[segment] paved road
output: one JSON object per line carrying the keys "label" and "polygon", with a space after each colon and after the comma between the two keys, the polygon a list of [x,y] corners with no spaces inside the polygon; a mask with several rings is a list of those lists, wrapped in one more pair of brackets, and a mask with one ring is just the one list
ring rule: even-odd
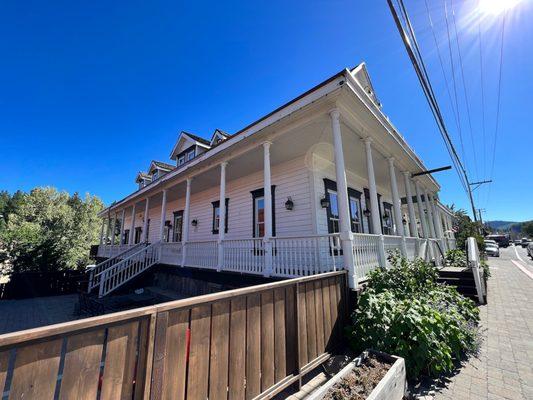
{"label": "paved road", "polygon": [[466,362],[455,376],[451,377],[445,388],[436,392],[435,399],[509,399],[513,400],[526,399],[533,399],[533,263],[526,256],[525,249],[511,247],[501,250],[501,257],[488,259],[492,275],[488,283],[488,304],[480,307],[482,341],[478,357],[472,357]]}

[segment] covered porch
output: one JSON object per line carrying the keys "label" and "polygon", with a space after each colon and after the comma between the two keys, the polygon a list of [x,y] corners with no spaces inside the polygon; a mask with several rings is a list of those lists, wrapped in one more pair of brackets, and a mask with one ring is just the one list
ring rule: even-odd
{"label": "covered porch", "polygon": [[388,266],[387,252],[395,248],[410,259],[420,256],[438,261],[441,252],[454,247],[451,214],[437,201],[438,183],[429,175],[413,179],[412,174],[426,169],[391,124],[371,113],[368,105],[345,90],[345,83],[334,96],[322,97],[269,123],[264,122],[234,137],[235,143],[225,143],[187,166],[171,173],[107,209],[103,216],[101,243],[97,254],[102,257],[116,257],[117,261],[131,259],[133,245],[152,243],[137,250],[136,255],[151,247],[151,260],[164,264],[279,277],[295,277],[342,269],[348,270],[350,286],[354,288],[367,277],[369,271],[379,266]]}

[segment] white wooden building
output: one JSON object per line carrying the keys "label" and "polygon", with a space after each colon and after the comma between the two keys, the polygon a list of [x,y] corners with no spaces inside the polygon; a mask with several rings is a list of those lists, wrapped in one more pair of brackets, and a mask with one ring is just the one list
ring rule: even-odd
{"label": "white wooden building", "polygon": [[173,164],[152,161],[148,171],[137,175],[138,189],[102,212],[102,234],[97,256],[108,259],[93,270],[93,288],[99,287],[100,294],[105,295],[154,264],[162,264],[283,277],[300,276],[343,268],[350,270],[350,286],[355,287],[372,268],[386,264],[386,251],[396,247],[411,259],[418,255],[437,259],[441,251],[455,246],[452,229],[452,213],[438,201],[439,185],[431,175],[422,175],[413,180],[412,175],[427,169],[382,111],[364,64],[343,70],[260,119],[231,135],[216,129],[210,141],[184,131],[179,135],[170,155]]}

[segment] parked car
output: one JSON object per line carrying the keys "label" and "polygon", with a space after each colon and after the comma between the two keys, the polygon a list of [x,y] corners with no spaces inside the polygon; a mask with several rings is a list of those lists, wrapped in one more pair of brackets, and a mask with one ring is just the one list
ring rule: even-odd
{"label": "parked car", "polygon": [[499,248],[497,244],[489,243],[485,242],[485,251],[488,256],[500,257],[500,252]]}
{"label": "parked car", "polygon": [[522,238],[521,240],[521,244],[522,248],[526,248],[528,245],[530,241],[528,238]]}
{"label": "parked car", "polygon": [[509,239],[509,235],[496,234],[492,234],[487,236],[486,239],[493,240],[501,247],[508,247],[510,243]]}
{"label": "parked car", "polygon": [[516,239],[515,241],[514,239],[514,244],[517,246],[521,245],[521,239]]}
{"label": "parked car", "polygon": [[529,256],[533,259],[533,241],[530,241],[527,247],[527,252]]}
{"label": "parked car", "polygon": [[489,239],[484,239],[485,246],[486,245],[495,245],[498,249],[499,247],[499,246],[497,242],[493,240]]}

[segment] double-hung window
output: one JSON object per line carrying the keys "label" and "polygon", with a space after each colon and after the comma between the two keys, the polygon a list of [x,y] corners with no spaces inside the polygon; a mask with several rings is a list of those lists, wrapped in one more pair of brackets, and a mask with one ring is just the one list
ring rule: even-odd
{"label": "double-hung window", "polygon": [[[217,234],[219,233],[220,221],[220,201],[214,201],[213,203],[212,201],[213,209],[212,232],[213,234]],[[229,232],[228,231],[228,225],[229,207],[228,209],[229,200],[227,197],[225,200],[225,209],[226,213],[225,218],[225,233]]]}
{"label": "double-hung window", "polygon": [[193,158],[194,160],[195,155],[195,151],[194,149],[190,151],[186,154],[186,160],[187,162],[192,160]]}
{"label": "double-hung window", "polygon": [[[252,197],[253,217],[252,226],[252,231],[253,237],[259,238],[260,237],[264,237],[266,231],[265,227],[266,217],[265,202],[264,189],[263,188],[251,191]],[[272,235],[275,236],[275,191],[275,185],[271,186],[272,210]]]}
{"label": "double-hung window", "polygon": [[178,212],[174,212],[173,233],[173,242],[180,242],[182,241],[183,219],[183,211],[176,211]]}

